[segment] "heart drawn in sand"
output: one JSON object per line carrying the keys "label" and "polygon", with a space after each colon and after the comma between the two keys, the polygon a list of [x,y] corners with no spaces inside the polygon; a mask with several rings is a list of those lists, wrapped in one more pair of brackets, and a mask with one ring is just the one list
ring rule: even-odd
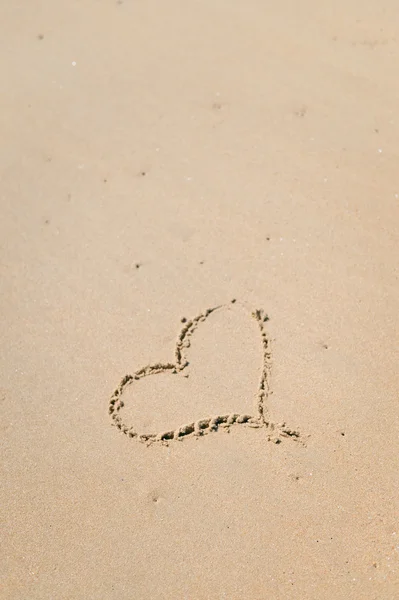
{"label": "heart drawn in sand", "polygon": [[[122,396],[127,387],[146,377],[162,373],[181,374],[188,365],[186,353],[191,343],[191,338],[198,327],[203,322],[213,313],[227,307],[227,304],[208,309],[191,320],[184,319],[184,325],[177,339],[175,350],[175,362],[150,364],[139,369],[133,374],[125,375],[111,397],[109,404],[109,412],[116,427],[128,437],[150,445],[157,443],[166,445],[173,440],[181,440],[188,436],[197,437],[239,425],[254,428],[265,428],[268,440],[280,443],[283,437],[289,437],[297,441],[301,441],[301,437],[298,431],[290,429],[284,424],[275,424],[270,420],[267,402],[270,391],[269,383],[270,379],[271,357],[270,342],[265,327],[268,317],[263,310],[256,310],[252,312],[252,316],[256,321],[259,327],[263,359],[260,378],[253,415],[234,413],[209,416],[188,424],[178,425],[176,429],[162,432],[139,432],[124,423],[122,418],[124,403]],[[232,299],[233,304],[237,301]]]}

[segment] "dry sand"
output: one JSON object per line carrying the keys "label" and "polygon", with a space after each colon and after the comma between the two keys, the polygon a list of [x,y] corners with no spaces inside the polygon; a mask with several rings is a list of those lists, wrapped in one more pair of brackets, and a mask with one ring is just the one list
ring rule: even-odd
{"label": "dry sand", "polygon": [[[399,597],[398,406],[399,41],[397,0],[294,1],[154,0],[24,0],[1,3],[0,102],[1,224],[1,281],[2,519],[2,599],[225,599],[229,600],[332,599],[390,600]],[[119,431],[108,414],[110,397],[123,376],[147,365],[172,362],[182,317],[189,319],[218,304],[227,305],[200,323],[185,351],[190,365],[173,375],[170,371],[143,378],[125,390],[125,404],[117,412],[134,431],[159,433],[213,415],[255,413],[263,356],[260,333],[250,311],[263,308],[271,319],[264,323],[271,349],[270,394],[264,395],[270,421],[301,430],[301,440],[282,437],[279,445],[268,441],[270,429],[237,424],[206,435],[147,446]]]}

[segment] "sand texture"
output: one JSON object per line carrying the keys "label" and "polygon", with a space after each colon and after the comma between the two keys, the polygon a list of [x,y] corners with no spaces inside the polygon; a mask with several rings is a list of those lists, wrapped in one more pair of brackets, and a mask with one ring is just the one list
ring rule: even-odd
{"label": "sand texture", "polygon": [[295,1],[155,0],[23,0],[0,3],[0,278],[0,380],[2,483],[0,492],[2,600],[394,600],[399,597],[399,280],[399,8],[396,0]]}

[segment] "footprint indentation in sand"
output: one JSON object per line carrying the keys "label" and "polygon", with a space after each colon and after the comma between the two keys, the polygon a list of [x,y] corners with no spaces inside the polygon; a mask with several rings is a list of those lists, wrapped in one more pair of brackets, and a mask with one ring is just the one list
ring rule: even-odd
{"label": "footprint indentation in sand", "polygon": [[[192,343],[191,338],[201,323],[205,322],[210,315],[225,308],[230,305],[221,305],[216,307],[208,309],[192,319],[182,319],[183,326],[176,342],[174,362],[150,364],[139,369],[135,373],[125,375],[111,397],[109,404],[109,412],[115,426],[128,437],[149,445],[159,443],[166,445],[173,440],[181,440],[188,436],[197,437],[239,425],[254,428],[265,428],[267,432],[267,439],[276,443],[280,443],[283,437],[289,437],[297,441],[301,441],[300,433],[282,424],[276,424],[271,421],[267,404],[270,388],[271,351],[269,338],[265,328],[268,317],[263,310],[256,310],[251,313],[257,323],[260,334],[262,349],[262,368],[256,397],[255,414],[240,413],[234,412],[206,417],[199,420],[178,426],[172,430],[157,432],[138,432],[135,428],[125,424],[122,417],[124,404],[122,397],[127,387],[132,385],[146,377],[163,373],[185,376],[184,370],[188,367],[187,352]],[[233,299],[232,304],[237,302]]]}

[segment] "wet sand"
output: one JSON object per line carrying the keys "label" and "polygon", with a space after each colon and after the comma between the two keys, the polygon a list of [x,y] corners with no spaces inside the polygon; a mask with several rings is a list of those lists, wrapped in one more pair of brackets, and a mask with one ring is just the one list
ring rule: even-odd
{"label": "wet sand", "polygon": [[[331,9],[314,0],[235,3],[222,1],[25,1],[0,7],[3,30],[0,56],[1,292],[0,299],[2,352],[0,370],[2,477],[2,599],[217,599],[392,600],[399,595],[398,455],[398,307],[399,139],[398,22],[396,1],[338,0]],[[113,396],[125,375],[133,376],[133,383]],[[260,330],[256,310],[264,311]]]}

